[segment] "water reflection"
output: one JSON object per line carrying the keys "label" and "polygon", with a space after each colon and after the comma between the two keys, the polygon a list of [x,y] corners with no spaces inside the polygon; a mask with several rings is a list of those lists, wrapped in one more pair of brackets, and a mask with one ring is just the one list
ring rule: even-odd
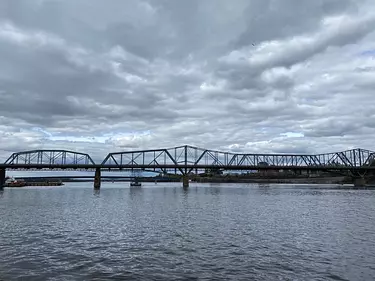
{"label": "water reflection", "polygon": [[270,188],[270,184],[268,183],[258,183],[258,187],[262,189],[269,189]]}
{"label": "water reflection", "polygon": [[205,194],[214,195],[220,195],[222,188],[220,185],[214,183],[210,183],[208,186],[208,188],[204,188],[204,192]]}
{"label": "water reflection", "polygon": [[140,199],[142,197],[143,193],[143,188],[141,187],[131,187],[133,186],[129,187],[129,189],[130,199],[135,200]]}
{"label": "water reflection", "polygon": [[[180,184],[159,184],[125,188],[123,184],[115,184],[93,193],[92,187],[68,184],[63,188],[54,188],[7,189],[2,197],[0,207],[0,280],[34,280],[36,275],[41,280],[57,280],[59,276],[67,280],[92,280],[93,276],[98,280],[176,280],[178,276],[185,280],[196,280],[206,277],[213,280],[375,280],[375,245],[373,241],[375,226],[372,222],[375,212],[375,197],[373,191],[333,190],[294,186],[258,184],[193,184],[186,190]],[[101,200],[95,199],[100,194]],[[344,259],[346,266],[341,266]]]}
{"label": "water reflection", "polygon": [[97,197],[100,197],[100,189],[94,189],[94,191],[93,195]]}
{"label": "water reflection", "polygon": [[190,189],[190,187],[182,187],[184,197],[187,197],[189,193]]}
{"label": "water reflection", "polygon": [[271,194],[270,190],[271,192],[270,184],[266,183],[258,183],[258,189],[260,193],[260,194],[265,195],[269,195]]}
{"label": "water reflection", "polygon": [[217,186],[213,185],[210,185],[210,194],[213,195],[220,195],[221,193],[221,187],[216,185]]}

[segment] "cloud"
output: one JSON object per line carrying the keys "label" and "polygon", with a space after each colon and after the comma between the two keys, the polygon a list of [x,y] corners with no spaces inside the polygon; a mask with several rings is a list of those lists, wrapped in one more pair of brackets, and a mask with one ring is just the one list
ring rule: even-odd
{"label": "cloud", "polygon": [[375,132],[374,98],[375,64],[373,56],[375,33],[375,11],[371,1],[335,0],[303,2],[259,0],[254,1],[238,0],[230,2],[224,0],[190,1],[157,0],[99,2],[66,0],[18,1],[3,0],[0,4],[0,160],[7,158],[12,152],[33,149],[67,149],[90,153],[96,160],[102,158],[109,152],[135,149],[169,147],[187,144],[208,148],[252,153],[319,153],[342,150],[354,147],[373,149],[372,137]]}

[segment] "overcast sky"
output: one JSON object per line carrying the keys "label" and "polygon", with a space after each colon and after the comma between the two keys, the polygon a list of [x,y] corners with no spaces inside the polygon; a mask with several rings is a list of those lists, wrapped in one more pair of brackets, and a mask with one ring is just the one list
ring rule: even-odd
{"label": "overcast sky", "polygon": [[7,158],[13,152],[32,149],[67,149],[90,153],[95,159],[102,158],[109,152],[147,148],[160,148],[187,144],[207,148],[254,153],[325,153],[360,147],[375,150],[375,6],[372,0],[230,0],[99,0],[0,0],[0,160]]}

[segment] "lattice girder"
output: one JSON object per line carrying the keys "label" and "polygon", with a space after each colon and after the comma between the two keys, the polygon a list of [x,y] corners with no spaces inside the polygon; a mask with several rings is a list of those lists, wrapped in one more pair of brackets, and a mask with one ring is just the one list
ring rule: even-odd
{"label": "lattice girder", "polygon": [[5,162],[5,164],[17,164],[40,165],[44,164],[47,165],[78,165],[83,164],[87,165],[90,164],[95,165],[95,164],[91,157],[87,154],[72,151],[64,150],[33,150],[31,151],[25,151],[12,154]]}
{"label": "lattice girder", "polygon": [[183,168],[184,165],[193,165],[202,166],[207,165],[220,167],[257,166],[264,165],[286,167],[290,166],[297,167],[304,167],[309,166],[320,167],[359,167],[373,162],[374,152],[368,150],[358,149],[349,150],[341,152],[312,155],[302,154],[258,154],[236,153],[225,152],[210,150],[189,146],[182,146],[173,148],[139,151],[130,151],[110,153],[103,162],[102,165],[113,164],[120,166],[122,165],[147,166],[154,167],[160,165],[174,165],[178,168]]}
{"label": "lattice girder", "polygon": [[[339,152],[313,155],[301,154],[257,154],[225,152],[205,149],[191,146],[180,146],[171,148],[161,149],[118,152],[108,154],[102,162],[100,166],[104,169],[108,166],[119,168],[146,169],[154,171],[166,172],[171,169],[185,173],[196,168],[209,167],[225,168],[235,170],[236,168],[269,166],[286,168],[289,167],[326,167],[324,168],[344,167],[349,169],[361,167],[372,166],[375,164],[375,152],[362,149],[355,149]],[[8,158],[4,164],[10,165],[15,164],[35,166],[40,165],[55,166],[53,167],[68,165],[73,169],[72,165],[90,165],[96,165],[91,157],[87,154],[72,151],[62,150],[33,150],[14,153]]]}

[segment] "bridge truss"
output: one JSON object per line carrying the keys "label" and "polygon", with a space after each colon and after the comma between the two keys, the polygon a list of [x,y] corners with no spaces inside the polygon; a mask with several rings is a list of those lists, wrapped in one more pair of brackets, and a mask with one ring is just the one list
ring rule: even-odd
{"label": "bridge truss", "polygon": [[246,169],[269,168],[281,169],[290,168],[296,169],[301,168],[322,168],[326,169],[330,168],[345,169],[373,166],[375,152],[369,150],[359,149],[348,150],[341,152],[312,155],[300,154],[252,154],[234,153],[203,149],[197,147],[187,146],[182,146],[164,149],[118,152],[108,154],[102,163],[103,168],[107,166],[122,168],[120,167],[145,168],[159,170],[166,173],[170,170],[178,170],[182,173],[190,173],[196,169],[209,168],[240,170]]}
{"label": "bridge truss", "polygon": [[34,166],[46,165],[51,166],[63,166],[70,165],[68,166],[77,165],[95,165],[95,163],[92,159],[88,154],[65,150],[33,150],[29,151],[14,153],[6,160],[4,164],[13,165],[18,165],[18,164]]}
{"label": "bridge truss", "polygon": [[115,170],[123,170],[132,171],[136,170],[153,171],[163,173],[180,173],[185,174],[209,169],[232,170],[287,169],[296,170],[300,169],[323,170],[369,170],[369,166],[375,169],[374,161],[375,157],[375,152],[369,150],[359,149],[348,150],[341,152],[314,155],[300,154],[250,154],[226,152],[210,150],[186,145],[177,147],[162,149],[131,151],[109,153],[104,160],[100,164],[96,164],[88,154],[64,150],[36,150],[13,153],[1,166],[7,169],[67,169],[71,170],[88,169]]}

